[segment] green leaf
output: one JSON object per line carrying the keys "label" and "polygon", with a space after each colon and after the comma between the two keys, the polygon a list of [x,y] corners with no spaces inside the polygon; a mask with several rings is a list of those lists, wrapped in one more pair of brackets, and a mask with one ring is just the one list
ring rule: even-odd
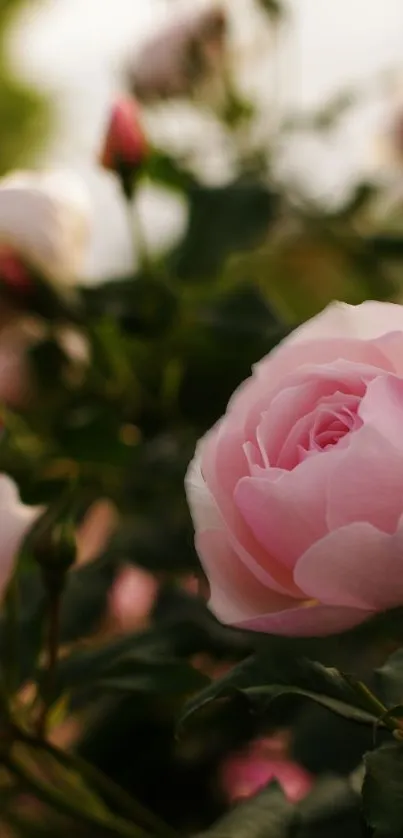
{"label": "green leaf", "polygon": [[278,0],[257,0],[258,4],[268,15],[273,21],[277,21],[281,19],[284,15],[284,8],[282,3]]}
{"label": "green leaf", "polygon": [[286,838],[291,834],[290,829],[293,823],[295,815],[295,806],[287,800],[280,788],[275,783],[270,786],[252,799],[238,806],[220,820],[210,829],[202,834],[203,838]]}
{"label": "green leaf", "polygon": [[190,206],[188,227],[184,238],[173,257],[172,271],[181,279],[186,280],[213,278],[221,269],[226,259],[235,252],[251,249],[258,245],[266,235],[270,222],[277,211],[278,197],[260,183],[239,180],[227,186],[211,188],[199,186],[189,193]]}
{"label": "green leaf", "polygon": [[265,707],[269,709],[272,703],[276,700],[289,696],[295,696],[312,700],[331,711],[348,719],[362,723],[373,724],[377,721],[376,716],[365,710],[339,699],[331,697],[327,695],[308,690],[295,687],[274,684],[266,687],[248,689],[242,691],[251,701],[253,707],[263,714]]}
{"label": "green leaf", "polygon": [[15,623],[11,624],[4,612],[0,621],[0,656],[4,665],[7,661],[14,667],[15,679],[15,685],[22,683],[34,673],[38,656],[41,648],[43,635],[44,597],[39,570],[26,544],[19,555],[14,580],[11,584],[10,589],[14,594],[14,604],[17,610],[15,614]]}
{"label": "green leaf", "polygon": [[95,688],[109,692],[131,693],[135,692],[156,693],[162,693],[166,695],[179,695],[193,692],[209,683],[210,679],[184,661],[172,659],[150,660],[144,660],[128,657],[118,662],[110,668],[106,675],[94,684]]}
{"label": "green leaf", "polygon": [[89,635],[98,625],[105,612],[109,590],[114,580],[117,570],[117,563],[112,553],[109,552],[69,573],[66,587],[62,601],[60,634],[62,643],[69,643]]}
{"label": "green leaf", "polygon": [[336,776],[325,776],[318,780],[310,793],[298,805],[296,815],[300,828],[296,829],[293,838],[333,838],[357,838],[362,836],[362,829],[361,798],[352,788],[349,780]]}
{"label": "green leaf", "polygon": [[340,672],[304,658],[297,660],[288,657],[278,649],[276,653],[269,654],[267,650],[248,658],[221,679],[215,681],[206,689],[190,700],[185,706],[180,723],[185,723],[191,715],[199,710],[206,704],[235,691],[239,691],[252,698],[269,703],[276,698],[287,695],[298,695],[312,700],[345,717],[364,723],[374,723],[377,717],[368,711],[362,700],[355,692],[351,682],[347,681]]}
{"label": "green leaf", "polygon": [[394,705],[399,705],[403,699],[403,649],[400,649],[389,657],[385,664],[374,673],[374,693],[381,698],[383,702],[388,708]]}
{"label": "green leaf", "polygon": [[366,773],[362,793],[365,818],[374,831],[374,838],[401,838],[403,831],[403,746],[398,744],[388,744],[371,753],[367,754],[365,758]]}
{"label": "green leaf", "polygon": [[143,635],[135,634],[124,637],[98,648],[73,653],[59,661],[53,684],[53,700],[65,691],[78,693],[93,687],[97,690],[102,688],[106,691],[121,692],[153,692],[171,694],[184,694],[199,689],[209,683],[209,679],[185,661],[167,654],[167,644],[163,633],[151,632]]}
{"label": "green leaf", "polygon": [[116,411],[107,406],[89,405],[81,404],[78,409],[70,412],[67,418],[63,416],[63,424],[59,431],[58,438],[59,444],[67,457],[82,463],[102,465],[123,466],[133,454],[133,448],[125,443],[121,436],[121,418]]}
{"label": "green leaf", "polygon": [[154,149],[152,153],[148,158],[144,167],[146,175],[153,181],[160,185],[179,192],[188,192],[195,182],[194,176],[174,158],[163,151]]}

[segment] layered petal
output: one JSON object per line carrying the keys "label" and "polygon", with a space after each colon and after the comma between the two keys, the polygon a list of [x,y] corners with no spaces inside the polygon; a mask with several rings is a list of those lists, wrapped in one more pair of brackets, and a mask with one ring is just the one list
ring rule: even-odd
{"label": "layered petal", "polygon": [[273,469],[261,477],[245,477],[238,483],[234,495],[238,511],[268,555],[272,556],[292,571],[298,558],[318,539],[322,538],[328,531],[326,516],[326,506],[327,486],[332,471],[337,465],[339,452],[335,449],[325,455],[320,454],[305,460],[292,471],[278,471]]}
{"label": "layered petal", "polygon": [[[240,514],[236,506],[234,492],[243,475],[249,475],[249,463],[242,445],[243,436],[242,427],[235,421],[231,423],[221,423],[206,436],[201,449],[200,473],[207,490],[213,498],[222,521],[222,525],[230,535],[234,549],[255,576],[281,594],[298,596],[299,592],[295,585],[291,572],[285,565],[277,562],[273,555],[268,553],[255,537],[252,530]],[[208,503],[204,495],[204,504]],[[209,508],[211,513],[211,500]],[[197,501],[191,507],[197,505]]]}
{"label": "layered petal", "polygon": [[315,601],[311,602],[302,601],[299,606],[271,613],[263,613],[257,617],[235,622],[238,628],[246,630],[289,637],[318,637],[341,633],[356,627],[373,615],[374,611],[342,606],[324,605]]}
{"label": "layered petal", "polygon": [[386,532],[394,532],[403,509],[403,434],[403,381],[393,376],[381,376],[369,384],[366,397],[362,400],[358,413],[363,423],[361,428],[351,436],[349,445],[342,452],[329,479],[327,501],[327,519],[329,531],[356,521],[366,521]]}
{"label": "layered petal", "polygon": [[221,530],[207,530],[196,534],[196,547],[205,571],[210,583],[210,607],[219,619],[225,623],[236,623],[256,616],[262,611],[269,612],[294,606],[295,601],[292,597],[280,594],[271,587],[260,581],[242,560],[234,549],[225,531]]}
{"label": "layered petal", "polygon": [[356,522],[332,532],[312,546],[298,561],[295,571],[295,578],[307,596],[316,598],[327,605],[339,605],[376,611],[387,610],[403,603],[403,519],[401,519],[396,533],[390,535],[380,531],[368,522]]}
{"label": "layered petal", "polygon": [[[214,585],[213,581],[220,572],[217,568],[217,561],[209,562],[203,539],[206,532],[213,533],[216,540],[221,539],[217,553],[227,559],[228,569],[234,578],[234,586],[238,584],[243,573],[260,587],[262,586],[280,595],[279,602],[285,597],[300,597],[300,593],[293,580],[292,572],[278,564],[254,539],[253,534],[238,515],[238,526],[232,528],[227,525],[202,475],[200,455],[197,453],[187,472],[185,483],[188,501],[196,532],[196,548],[211,582],[211,592],[214,597]],[[229,556],[234,559],[232,571]],[[218,588],[223,587],[218,581]]]}

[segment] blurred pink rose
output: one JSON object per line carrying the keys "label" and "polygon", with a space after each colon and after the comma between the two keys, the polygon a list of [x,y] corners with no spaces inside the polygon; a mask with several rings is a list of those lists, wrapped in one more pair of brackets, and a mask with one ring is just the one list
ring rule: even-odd
{"label": "blurred pink rose", "polygon": [[123,167],[133,173],[142,163],[148,152],[148,143],[142,125],[140,113],[135,101],[131,98],[121,96],[114,104],[110,116],[100,160],[102,166],[119,174]]}
{"label": "blurred pink rose", "polygon": [[14,563],[24,538],[40,513],[40,509],[27,506],[22,503],[19,497],[17,488],[14,482],[5,474],[0,474],[0,530],[1,534],[0,551],[0,602],[3,597],[14,568]]}
{"label": "blurred pink rose", "polygon": [[196,531],[196,546],[211,586],[211,607],[222,621],[249,629],[292,636],[325,635],[355,627],[376,612],[403,605],[403,306],[369,301],[355,307],[335,303],[300,328],[255,367],[252,377],[240,387],[229,403],[226,414],[200,442],[187,476],[187,491]]}
{"label": "blurred pink rose", "polygon": [[128,566],[122,570],[113,586],[110,597],[110,614],[121,631],[133,631],[143,627],[146,623],[157,595],[158,587],[158,582],[151,574],[142,569],[131,566]]}
{"label": "blurred pink rose", "polygon": [[296,802],[304,798],[311,789],[313,780],[310,774],[296,763],[276,753],[276,748],[271,754],[270,741],[260,740],[253,744],[249,749],[231,756],[223,765],[221,771],[221,785],[228,801],[232,803],[252,797],[272,781],[278,782],[289,800]]}
{"label": "blurred pink rose", "polygon": [[171,21],[154,36],[147,40],[138,53],[130,71],[130,79],[136,96],[146,102],[156,99],[172,98],[190,95],[195,85],[203,81],[212,73],[218,72],[223,63],[227,25],[226,15],[223,9],[216,6],[200,8]]}

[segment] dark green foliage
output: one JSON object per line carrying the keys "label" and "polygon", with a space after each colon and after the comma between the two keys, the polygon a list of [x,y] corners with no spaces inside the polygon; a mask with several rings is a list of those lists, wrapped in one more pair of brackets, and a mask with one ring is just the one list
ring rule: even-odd
{"label": "dark green foliage", "polygon": [[402,746],[398,743],[385,746],[367,755],[365,759],[366,773],[363,789],[363,803],[365,817],[374,831],[374,838],[396,838],[402,834],[403,826],[403,773]]}
{"label": "dark green foliage", "polygon": [[228,186],[221,188],[207,188],[200,185],[191,189],[188,194],[189,206],[189,222],[185,237],[173,259],[172,265],[174,273],[182,280],[204,280],[215,277],[222,268],[226,259],[234,253],[257,246],[264,237],[270,223],[275,218],[279,197],[260,183],[239,180]]}

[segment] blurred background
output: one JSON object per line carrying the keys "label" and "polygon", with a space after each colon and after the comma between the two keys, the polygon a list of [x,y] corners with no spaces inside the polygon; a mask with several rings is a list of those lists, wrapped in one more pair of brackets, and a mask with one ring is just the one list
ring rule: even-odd
{"label": "blurred background", "polygon": [[[241,90],[259,104],[267,128],[272,132],[281,121],[297,112],[311,112],[329,104],[340,105],[342,116],[332,132],[301,131],[281,138],[273,162],[274,175],[291,183],[324,203],[338,203],[363,177],[399,177],[399,168],[382,135],[388,131],[388,123],[403,99],[403,73],[401,65],[401,44],[403,33],[403,11],[399,0],[368,4],[365,0],[341,0],[337,3],[314,0],[288,0],[286,26],[265,32],[261,26],[261,14],[252,0],[225,0],[233,69]],[[93,196],[95,220],[92,245],[87,268],[88,281],[127,268],[131,251],[116,185],[107,174],[99,172],[94,161],[113,99],[122,86],[124,62],[136,56],[145,40],[194,5],[184,0],[65,0],[39,2],[26,2],[9,33],[9,55],[19,77],[32,83],[51,97],[53,125],[38,161],[77,169],[87,182]],[[213,154],[201,161],[201,173],[208,182],[220,183],[228,179],[228,165],[216,125],[209,117],[182,103],[175,107],[161,108],[146,116],[152,138],[181,151],[192,145],[202,159],[205,137],[209,138]],[[148,188],[140,200],[152,246],[159,247],[180,234],[185,222],[185,207]]]}
{"label": "blurred background", "polygon": [[[367,299],[403,300],[403,8],[400,0],[199,0],[1,0],[0,9],[0,175],[31,168],[18,182],[0,179],[0,387],[2,434],[0,469],[14,476],[25,503],[47,505],[51,522],[67,510],[77,532],[77,562],[67,575],[60,624],[63,652],[50,701],[55,714],[53,741],[75,750],[182,834],[208,828],[222,814],[276,776],[289,799],[299,800],[322,774],[344,777],[354,770],[372,741],[372,732],[304,701],[254,713],[235,702],[215,709],[181,738],[176,737],[177,718],[185,700],[254,650],[251,636],[220,626],[206,608],[208,591],[199,569],[183,481],[197,441],[222,414],[232,393],[259,360],[296,326],[335,299],[355,304]],[[43,574],[36,557],[24,554],[19,565],[20,605],[20,685],[23,698],[32,686],[43,644]],[[340,664],[367,677],[368,662],[354,644],[340,650]],[[334,821],[335,835],[365,835],[354,798],[347,824]],[[34,835],[61,834],[50,820],[38,813]],[[42,180],[37,171],[65,170],[65,183]],[[88,214],[72,182],[78,175],[88,192]],[[8,647],[1,615],[0,654]]]}

